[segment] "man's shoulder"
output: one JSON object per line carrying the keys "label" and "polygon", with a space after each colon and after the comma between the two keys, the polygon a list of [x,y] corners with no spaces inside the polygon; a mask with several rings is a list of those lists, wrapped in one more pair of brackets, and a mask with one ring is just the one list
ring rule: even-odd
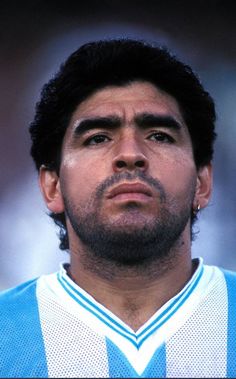
{"label": "man's shoulder", "polygon": [[37,279],[32,279],[14,287],[4,290],[0,292],[0,303],[14,302],[18,299],[22,298],[23,297],[27,297],[36,285]]}
{"label": "man's shoulder", "polygon": [[224,275],[226,279],[227,280],[229,280],[233,283],[231,284],[235,284],[236,286],[236,271],[229,270],[224,268],[220,268],[221,271]]}
{"label": "man's shoulder", "polygon": [[[230,270],[224,269],[222,269],[222,271],[224,275],[226,283],[228,296],[228,300],[229,304],[234,305],[234,309],[235,308],[236,302],[236,295],[235,297],[236,289],[236,272]],[[235,312],[235,321],[236,319],[236,310]]]}
{"label": "man's shoulder", "polygon": [[30,313],[30,310],[35,306],[37,302],[36,297],[36,289],[37,279],[33,279],[12,288],[5,290],[0,293],[0,320],[1,324],[5,321],[10,319],[22,317],[28,313]]}
{"label": "man's shoulder", "polygon": [[209,272],[212,278],[216,279],[222,277],[222,275],[224,276],[226,280],[231,280],[233,284],[234,282],[236,285],[236,271],[224,268],[224,267],[216,265],[212,265],[204,264],[203,266],[205,270]]}
{"label": "man's shoulder", "polygon": [[[210,278],[210,283],[213,284],[207,288],[210,288],[211,293],[216,295],[217,298],[221,297],[219,296],[223,296],[228,299],[227,300],[228,307],[231,309],[235,309],[235,313],[236,311],[236,295],[235,297],[236,289],[236,272],[232,270],[227,269],[217,266],[204,266],[210,268],[211,277]],[[235,314],[235,321],[236,319],[236,312]]]}
{"label": "man's shoulder", "polygon": [[23,339],[25,339],[30,330],[30,338],[34,334],[33,329],[38,328],[39,320],[39,314],[37,296],[36,288],[37,286],[37,279],[33,279],[13,288],[3,291],[0,295],[0,333],[1,345],[9,345],[9,343],[15,344],[14,340],[19,342]]}
{"label": "man's shoulder", "polygon": [[0,360],[1,372],[1,377],[47,377],[47,369],[42,332],[41,327],[39,310],[37,298],[37,279],[33,279],[13,288],[3,291],[0,295],[0,344],[1,356]]}

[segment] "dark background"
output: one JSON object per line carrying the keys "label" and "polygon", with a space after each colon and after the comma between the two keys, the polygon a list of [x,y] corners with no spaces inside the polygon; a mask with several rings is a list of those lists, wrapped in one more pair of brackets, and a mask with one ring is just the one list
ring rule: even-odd
{"label": "dark background", "polygon": [[236,228],[235,222],[236,200],[235,190],[236,184],[235,168],[236,118],[236,7],[234,1],[154,1],[132,0],[69,1],[38,0],[4,1],[0,0],[0,132],[0,202],[1,206],[0,221],[0,288],[6,288],[43,273],[47,273],[57,269],[59,262],[68,259],[67,254],[59,251],[55,228],[52,222],[46,215],[46,209],[42,201],[37,184],[37,176],[29,154],[30,144],[28,126],[33,117],[35,104],[38,99],[42,85],[50,78],[64,59],[81,44],[94,39],[125,36],[141,38],[167,45],[180,59],[191,65],[199,75],[205,87],[215,99],[218,114],[217,127],[218,136],[214,161],[214,190],[210,206],[201,214],[197,227],[199,234],[193,245],[193,255],[203,256],[206,263],[215,264],[231,269],[236,269],[235,249],[234,244]]}

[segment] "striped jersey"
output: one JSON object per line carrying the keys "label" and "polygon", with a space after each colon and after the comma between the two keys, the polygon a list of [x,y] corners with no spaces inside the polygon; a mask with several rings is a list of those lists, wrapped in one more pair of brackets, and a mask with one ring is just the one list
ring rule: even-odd
{"label": "striped jersey", "polygon": [[43,276],[6,291],[0,294],[0,378],[17,377],[55,377],[60,378],[71,377],[134,378],[143,377],[168,378],[236,377],[236,273],[224,270],[217,267],[204,265],[200,257],[197,269],[191,279],[182,290],[159,309],[140,329],[135,332],[111,312],[71,280],[62,264],[59,272]]}

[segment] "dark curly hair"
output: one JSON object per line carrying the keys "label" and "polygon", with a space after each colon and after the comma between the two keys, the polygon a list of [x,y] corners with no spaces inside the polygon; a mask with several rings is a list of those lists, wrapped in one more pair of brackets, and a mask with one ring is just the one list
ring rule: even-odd
{"label": "dark curly hair", "polygon": [[[95,91],[110,85],[121,86],[137,80],[147,81],[171,95],[177,100],[191,137],[195,163],[198,169],[211,162],[213,155],[213,146],[216,135],[215,130],[215,109],[213,100],[207,91],[205,91],[200,81],[189,66],[181,62],[164,47],[159,47],[140,40],[124,39],[111,39],[92,42],[85,44],[73,53],[69,57],[61,66],[57,74],[43,87],[40,101],[37,103],[35,117],[29,128],[32,141],[31,153],[37,169],[43,164],[50,170],[55,170],[59,175],[61,147],[65,133],[72,115],[78,105]],[[69,244],[64,213],[58,214],[49,214],[60,228],[60,249],[69,249]],[[194,212],[191,216],[192,226],[196,218]]]}

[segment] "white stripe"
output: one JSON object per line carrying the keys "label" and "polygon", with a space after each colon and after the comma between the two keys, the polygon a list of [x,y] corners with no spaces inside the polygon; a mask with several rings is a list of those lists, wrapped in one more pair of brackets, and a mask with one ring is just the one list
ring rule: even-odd
{"label": "white stripe", "polygon": [[88,377],[92,378],[103,377],[108,377],[109,373],[105,339],[95,332],[85,324],[66,310],[62,305],[57,302],[53,293],[48,291],[43,280],[38,280],[37,295],[39,307],[40,318],[45,348],[49,377],[65,378],[66,377]]}
{"label": "white stripe", "polygon": [[208,286],[205,286],[205,291],[198,306],[193,313],[171,338],[166,344],[167,377],[190,377],[194,378],[207,377],[211,378],[222,377],[226,377],[227,333],[227,298],[226,287],[223,275],[218,268],[208,268],[208,272],[212,274]]}

